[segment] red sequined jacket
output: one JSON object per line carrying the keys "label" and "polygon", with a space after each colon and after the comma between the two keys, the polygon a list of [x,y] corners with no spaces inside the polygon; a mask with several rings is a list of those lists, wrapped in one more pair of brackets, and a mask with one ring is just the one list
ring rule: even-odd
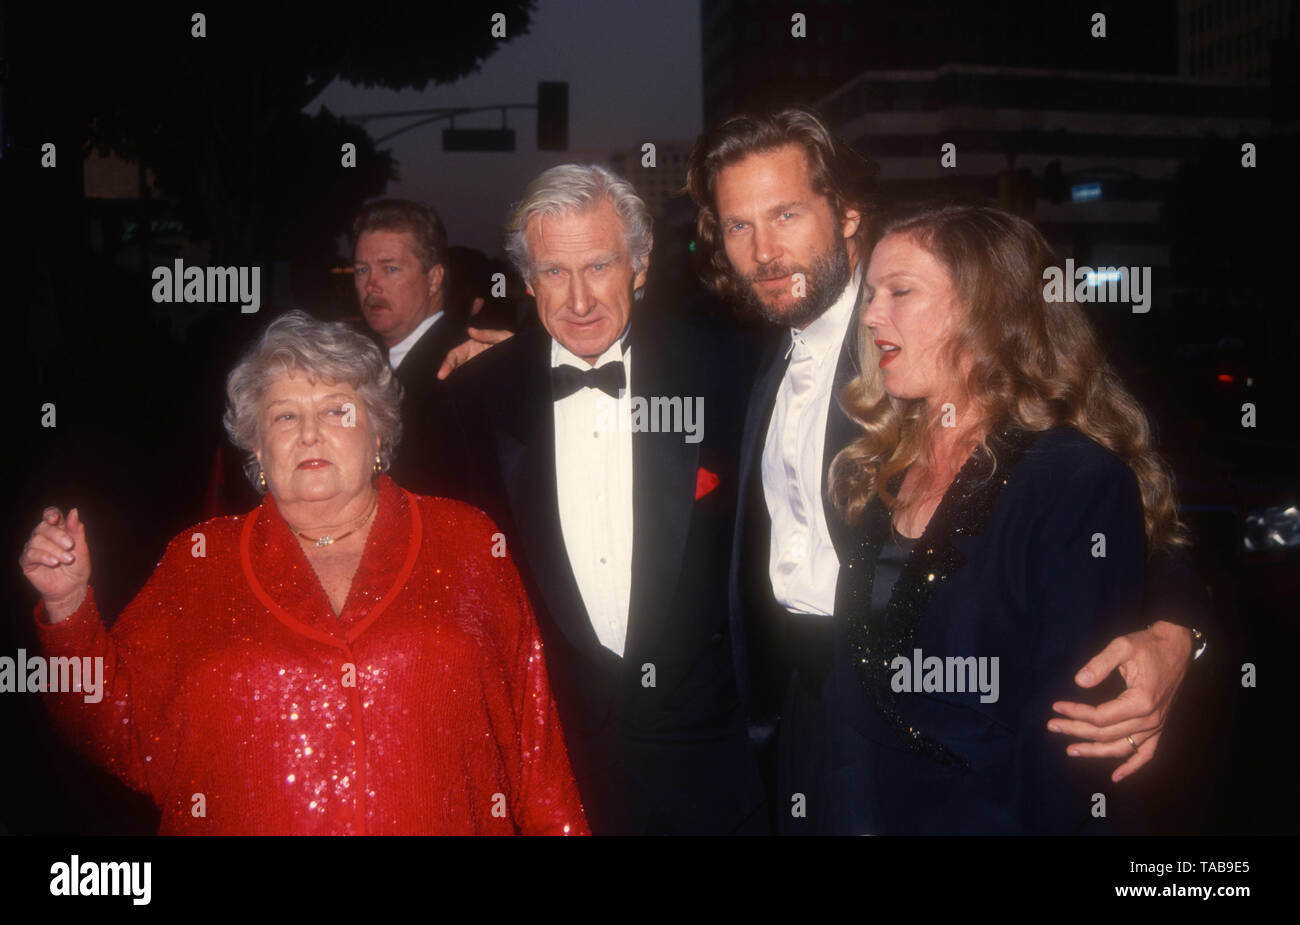
{"label": "red sequined jacket", "polygon": [[380,478],[378,511],[342,614],[336,617],[306,557],[269,495],[251,514],[213,519],[174,538],[145,587],[106,634],[91,592],[69,620],[49,626],[37,605],[39,635],[48,656],[103,656],[103,700],[89,704],[81,692],[44,695],[61,734],[133,787],[149,794],[161,810],[161,834],[588,834],[547,680],[538,631],[515,568],[492,542],[497,529],[483,513],[459,502],[408,495],[385,476]]}

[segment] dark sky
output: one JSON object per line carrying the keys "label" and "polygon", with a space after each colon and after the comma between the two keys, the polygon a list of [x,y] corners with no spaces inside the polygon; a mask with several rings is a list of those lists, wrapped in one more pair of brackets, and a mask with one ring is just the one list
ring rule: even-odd
{"label": "dark sky", "polygon": [[[530,32],[503,46],[477,73],[451,85],[401,93],[334,83],[308,110],[314,113],[322,104],[339,114],[439,107],[535,102],[537,80],[567,80],[570,85],[570,150],[577,154],[594,149],[639,148],[644,141],[692,139],[702,130],[699,0],[658,0],[652,4],[630,0],[540,0]],[[574,158],[559,152],[537,152],[534,111],[511,111],[510,124],[516,131],[515,153],[442,153],[442,123],[421,127],[381,145],[398,158],[401,180],[388,186],[389,195],[429,202],[441,212],[452,243],[472,246],[494,256],[499,253],[499,229],[509,203],[517,199],[527,181],[547,166]],[[458,127],[500,127],[500,114],[494,111],[456,122]],[[406,124],[399,119],[367,123],[373,138]]]}

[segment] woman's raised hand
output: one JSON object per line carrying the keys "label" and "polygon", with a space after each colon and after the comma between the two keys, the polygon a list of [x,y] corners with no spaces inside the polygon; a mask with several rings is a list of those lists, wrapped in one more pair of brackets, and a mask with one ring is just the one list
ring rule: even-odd
{"label": "woman's raised hand", "polygon": [[19,563],[23,573],[43,598],[49,622],[56,623],[66,619],[79,608],[86,594],[91,572],[91,563],[84,526],[75,507],[65,516],[59,508],[49,507],[44,510],[41,520],[33,531],[20,556]]}

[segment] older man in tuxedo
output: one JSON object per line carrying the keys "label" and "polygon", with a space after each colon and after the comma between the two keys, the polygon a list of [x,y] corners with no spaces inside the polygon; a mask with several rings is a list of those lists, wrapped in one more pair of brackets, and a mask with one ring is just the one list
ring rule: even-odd
{"label": "older man in tuxedo", "polygon": [[750,354],[737,339],[677,320],[666,307],[642,301],[652,244],[650,216],[629,184],[601,166],[569,164],[547,170],[530,184],[506,224],[507,251],[536,301],[540,327],[517,335],[465,364],[449,381],[451,406],[467,462],[463,493],[500,522],[533,598],[572,763],[594,833],[648,834],[766,832],[768,819],[733,672],[726,585],[735,500],[735,461]]}
{"label": "older man in tuxedo", "polygon": [[[780,782],[774,800],[783,833],[849,833],[862,830],[848,794],[832,792],[854,776],[825,765],[838,737],[851,736],[851,705],[837,694],[857,684],[836,684],[834,673],[852,669],[832,662],[836,591],[851,534],[827,499],[828,469],[836,454],[856,435],[856,426],[839,406],[838,395],[853,373],[868,219],[870,165],[836,139],[812,111],[789,109],[768,114],[733,116],[704,133],[691,156],[687,186],[700,211],[697,227],[707,282],[720,294],[775,325],[759,366],[745,419],[739,466],[738,509],[731,567],[731,596],[738,676],[756,741],[773,742],[780,721]],[[1119,666],[1129,687],[1121,697],[1100,706],[1057,704],[1053,731],[1084,740],[1070,746],[1076,756],[1123,758],[1115,781],[1137,769],[1154,754],[1171,700],[1203,635],[1191,627],[1207,619],[1203,589],[1185,561],[1153,561],[1148,582],[1148,599],[1172,621],[1156,620],[1149,629],[1117,638],[1081,670],[1075,681],[1091,688]]]}
{"label": "older man in tuxedo", "polygon": [[455,461],[446,456],[448,425],[443,393],[445,386],[436,374],[445,354],[464,337],[464,328],[445,313],[447,238],[443,224],[434,208],[410,200],[388,199],[368,203],[354,221],[354,282],[362,315],[373,334],[380,341],[403,388],[403,439],[391,473],[400,485],[421,494],[436,495],[447,493]]}

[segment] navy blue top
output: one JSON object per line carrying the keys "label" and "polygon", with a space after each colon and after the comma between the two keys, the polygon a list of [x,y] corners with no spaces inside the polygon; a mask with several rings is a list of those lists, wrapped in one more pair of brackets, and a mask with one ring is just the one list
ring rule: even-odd
{"label": "navy blue top", "polygon": [[[950,488],[907,560],[890,538],[887,514],[878,508],[875,536],[869,528],[841,570],[836,605],[835,663],[827,683],[842,730],[828,734],[853,738],[856,769],[846,768],[837,776],[842,793],[823,794],[827,813],[851,804],[858,830],[878,834],[965,833],[1067,833],[1138,828],[1138,820],[1120,809],[1106,763],[1067,758],[1066,739],[1045,729],[1057,699],[1100,703],[1111,695],[1086,691],[1073,683],[1073,675],[1113,636],[1139,628],[1146,543],[1140,496],[1134,473],[1119,457],[1077,431],[1062,427],[1038,434],[1018,433],[991,478],[973,478],[969,464]],[[998,659],[998,698],[985,703],[979,690],[890,690],[895,657],[913,659],[918,648],[924,658]],[[1097,792],[1107,798],[1107,816],[1093,815]]]}
{"label": "navy blue top", "polygon": [[888,543],[884,545],[877,559],[870,607],[873,620],[882,618],[891,597],[893,589],[906,563],[917,543],[919,538],[911,538],[894,533]]}

